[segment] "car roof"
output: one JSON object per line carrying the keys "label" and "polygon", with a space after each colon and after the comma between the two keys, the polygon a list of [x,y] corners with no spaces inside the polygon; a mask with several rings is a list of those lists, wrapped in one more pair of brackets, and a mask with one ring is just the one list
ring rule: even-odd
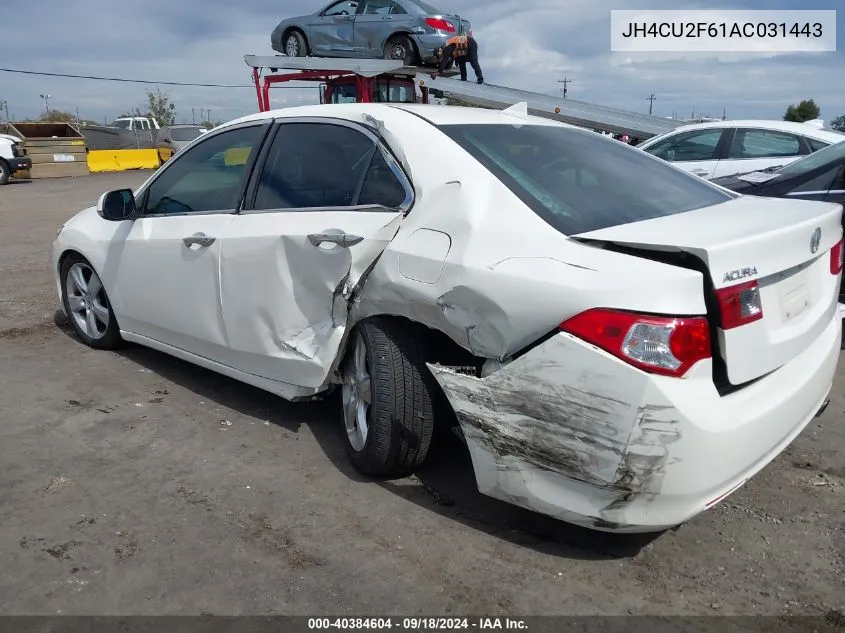
{"label": "car roof", "polygon": [[[840,140],[845,140],[845,134],[831,130],[820,129],[807,123],[776,120],[762,120],[745,119],[741,120],[726,120],[710,122],[697,123],[681,126],[672,131],[662,135],[660,137],[672,135],[683,132],[714,128],[738,127],[764,129],[794,133],[829,142],[836,142]],[[658,136],[647,140],[649,144],[658,139]]]}
{"label": "car roof", "polygon": [[464,124],[520,124],[554,126],[581,129],[560,121],[531,115],[524,117],[507,113],[502,110],[470,107],[426,104],[384,103],[345,103],[341,104],[320,104],[289,107],[253,114],[228,122],[225,126],[251,121],[267,120],[277,118],[306,117],[320,117],[346,119],[355,119],[362,114],[370,114],[374,116],[383,113],[401,111],[417,116],[435,125]]}

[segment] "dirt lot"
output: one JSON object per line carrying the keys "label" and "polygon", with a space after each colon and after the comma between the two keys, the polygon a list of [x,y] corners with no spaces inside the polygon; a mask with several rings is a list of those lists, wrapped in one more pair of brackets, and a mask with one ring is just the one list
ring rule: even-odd
{"label": "dirt lot", "polygon": [[845,363],[838,376],[831,405],[784,455],[726,502],[681,528],[651,538],[613,537],[574,528],[480,496],[474,487],[468,456],[457,440],[444,444],[418,477],[378,483],[355,475],[345,460],[335,400],[298,406],[152,351],[134,347],[120,353],[95,352],[81,345],[65,326],[54,323],[58,301],[50,269],[49,248],[58,226],[77,209],[94,203],[103,190],[140,184],[148,172],[16,184],[0,188],[0,612],[7,614],[148,614],[203,613],[228,614],[627,614],[821,614],[845,608],[845,426]]}

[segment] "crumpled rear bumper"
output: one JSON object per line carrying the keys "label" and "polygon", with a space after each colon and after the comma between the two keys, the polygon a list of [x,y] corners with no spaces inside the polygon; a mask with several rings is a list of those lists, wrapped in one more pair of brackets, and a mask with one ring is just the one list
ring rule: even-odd
{"label": "crumpled rear bumper", "polygon": [[565,521],[605,531],[634,532],[659,531],[683,523],[734,491],[771,461],[805,428],[828,398],[839,357],[842,323],[837,311],[823,334],[799,357],[772,374],[733,394],[720,396],[713,383],[711,360],[700,362],[682,379],[647,374],[568,334],[560,333],[484,379],[462,374],[440,366],[428,365],[454,409],[470,451],[479,492]]}

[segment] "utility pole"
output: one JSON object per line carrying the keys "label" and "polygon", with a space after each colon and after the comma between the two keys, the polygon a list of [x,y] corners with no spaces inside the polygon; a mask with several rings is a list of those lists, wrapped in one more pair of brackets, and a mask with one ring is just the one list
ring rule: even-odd
{"label": "utility pole", "polygon": [[208,120],[208,122],[212,124],[213,126],[213,123],[211,119],[211,109],[207,110]]}
{"label": "utility pole", "polygon": [[652,92],[649,97],[646,99],[650,102],[649,109],[649,115],[652,115],[653,107],[653,102],[656,98],[656,95]]}
{"label": "utility pole", "polygon": [[0,100],[0,110],[5,110],[6,116],[6,121],[9,122],[8,105],[8,103],[4,100]]}
{"label": "utility pole", "polygon": [[49,100],[52,96],[48,94],[40,94],[40,97],[43,99],[45,107],[45,111],[48,115],[49,113]]}
{"label": "utility pole", "polygon": [[562,92],[564,100],[565,99],[567,98],[568,88],[568,84],[573,82],[565,76],[563,80],[559,80],[558,83],[563,85]]}
{"label": "utility pole", "polygon": [[192,107],[192,124],[196,124],[195,112],[195,108]]}

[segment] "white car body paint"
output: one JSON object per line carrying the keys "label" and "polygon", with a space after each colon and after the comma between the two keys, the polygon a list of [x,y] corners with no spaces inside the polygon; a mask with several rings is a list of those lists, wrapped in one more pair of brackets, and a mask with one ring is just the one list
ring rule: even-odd
{"label": "white car body paint", "polygon": [[[607,531],[653,531],[682,523],[753,476],[797,436],[826,400],[838,362],[842,327],[836,300],[839,277],[824,271],[831,246],[841,238],[838,204],[741,198],[713,207],[568,237],[553,229],[479,163],[427,121],[562,126],[554,121],[530,117],[523,121],[497,111],[444,107],[332,104],[259,113],[229,123],[311,115],[375,124],[413,183],[414,201],[409,213],[331,211],[279,214],[255,212],[214,216],[217,241],[206,262],[171,263],[167,278],[141,284],[143,269],[165,272],[168,242],[208,228],[187,218],[151,227],[143,221],[106,222],[91,207],[66,222],[52,249],[57,288],[60,257],[70,249],[84,255],[103,279],[124,337],[294,400],[319,394],[338,381],[337,370],[351,326],[372,315],[404,317],[441,332],[488,364],[482,378],[429,364],[462,425],[481,493],[569,521]],[[563,320],[597,305],[651,314],[706,315],[702,272],[600,247],[601,241],[633,246],[644,252],[688,251],[704,261],[719,288],[724,274],[738,267],[756,266],[766,319],[718,336],[732,378],[757,378],[754,383],[722,396],[713,381],[713,360],[701,360],[681,379],[647,373],[571,335],[555,332]],[[308,244],[305,235],[330,229],[366,238],[344,251]],[[814,226],[823,230],[817,255],[810,257],[809,240]],[[134,249],[146,240],[151,259]],[[182,313],[190,300],[203,308]],[[796,306],[795,315],[786,316],[783,307]]]}

